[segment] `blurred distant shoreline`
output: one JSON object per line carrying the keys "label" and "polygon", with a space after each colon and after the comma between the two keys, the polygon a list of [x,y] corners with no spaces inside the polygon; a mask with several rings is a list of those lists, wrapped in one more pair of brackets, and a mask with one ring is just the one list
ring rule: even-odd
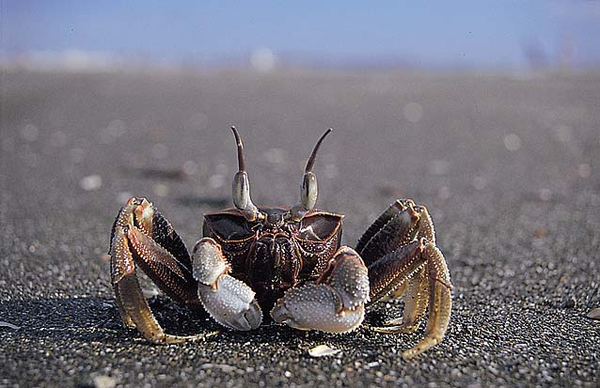
{"label": "blurred distant shoreline", "polygon": [[200,73],[227,70],[238,71],[248,71],[267,74],[298,71],[319,72],[363,72],[367,73],[390,72],[458,73],[505,74],[522,76],[559,75],[600,73],[600,64],[579,65],[573,66],[560,61],[556,63],[531,61],[526,65],[521,66],[507,65],[485,66],[460,63],[434,63],[393,56],[367,59],[349,56],[328,57],[324,55],[312,54],[275,54],[267,49],[259,49],[246,55],[208,59],[160,60],[143,56],[127,56],[109,53],[71,49],[62,51],[37,51],[14,53],[9,54],[0,52],[0,70],[5,71],[20,71],[75,73],[127,73],[132,72],[161,73]]}

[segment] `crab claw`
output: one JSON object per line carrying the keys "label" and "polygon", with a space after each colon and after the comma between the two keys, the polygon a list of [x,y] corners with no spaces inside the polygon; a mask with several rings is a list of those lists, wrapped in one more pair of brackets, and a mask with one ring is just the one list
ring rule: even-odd
{"label": "crab claw", "polygon": [[316,330],[334,333],[350,332],[360,325],[364,317],[364,305],[369,299],[369,282],[366,268],[360,256],[353,250],[347,247],[341,247],[331,261],[327,270],[316,283],[308,283],[301,286],[292,288],[286,292],[283,298],[279,299],[271,313],[272,318],[277,322],[284,323],[293,328],[304,330]]}
{"label": "crab claw", "polygon": [[193,251],[193,277],[199,281],[198,288],[198,295],[204,307],[215,321],[231,329],[242,331],[246,331],[258,328],[262,321],[262,311],[255,299],[255,292],[247,285],[241,281],[227,274],[229,267],[223,256],[219,245],[213,240],[209,238],[204,238],[197,243]]}
{"label": "crab claw", "polygon": [[244,283],[228,275],[224,275],[219,278],[216,290],[210,286],[199,284],[198,292],[204,307],[217,322],[232,329],[242,331],[247,331],[258,328],[262,321],[262,312],[258,304],[254,298],[255,293]]}

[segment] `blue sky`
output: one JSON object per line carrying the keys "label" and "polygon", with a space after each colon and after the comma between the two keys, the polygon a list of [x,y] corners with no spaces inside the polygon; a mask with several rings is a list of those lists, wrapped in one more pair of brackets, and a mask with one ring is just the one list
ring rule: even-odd
{"label": "blue sky", "polygon": [[78,50],[109,53],[158,61],[195,61],[199,63],[218,63],[245,58],[256,48],[266,47],[282,58],[319,60],[325,63],[343,64],[362,63],[373,65],[399,62],[414,66],[521,67],[527,64],[526,50],[543,62],[553,63],[566,55],[575,66],[600,65],[600,1],[568,0],[540,1],[532,0],[472,1],[431,1],[427,2],[391,1],[364,2],[352,1],[310,1],[294,2],[272,1],[151,1],[133,0],[116,2],[83,0],[0,0],[1,22],[1,50],[9,55],[31,51],[53,51]]}

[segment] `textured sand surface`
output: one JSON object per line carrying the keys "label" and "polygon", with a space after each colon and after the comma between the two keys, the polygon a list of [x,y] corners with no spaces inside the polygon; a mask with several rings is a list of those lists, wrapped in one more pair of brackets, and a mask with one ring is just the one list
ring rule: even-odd
{"label": "textured sand surface", "polygon": [[[249,386],[582,386],[597,387],[600,382],[600,321],[586,317],[600,302],[600,76],[554,76],[527,78],[475,75],[286,73],[269,75],[229,72],[206,74],[45,74],[3,71],[1,80],[0,147],[0,386]],[[366,324],[353,334],[337,335],[299,331],[272,324],[250,333],[223,332],[203,343],[153,347],[121,324],[110,285],[107,252],[110,226],[120,206],[131,195],[146,196],[170,219],[190,248],[200,234],[202,213],[230,205],[230,184],[235,164],[234,142],[228,126],[236,124],[245,141],[254,201],[259,204],[292,204],[298,199],[302,165],[318,136],[329,126],[335,129],[323,145],[315,170],[320,180],[319,208],[346,213],[344,242],[352,246],[371,221],[396,198],[411,198],[429,206],[455,287],[453,317],[445,341],[416,360],[404,361],[399,354],[422,338],[423,328],[413,335],[382,335],[367,328],[402,312],[402,302],[381,304],[367,314]],[[161,295],[150,303],[167,331],[183,334],[208,333],[221,328],[209,319],[196,318]],[[312,358],[307,350],[323,343],[342,351],[329,357]]]}

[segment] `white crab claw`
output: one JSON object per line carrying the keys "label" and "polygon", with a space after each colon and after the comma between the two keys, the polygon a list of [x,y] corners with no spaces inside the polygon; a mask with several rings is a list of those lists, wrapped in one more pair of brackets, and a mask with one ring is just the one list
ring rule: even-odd
{"label": "white crab claw", "polygon": [[276,322],[286,324],[291,327],[302,330],[316,330],[334,333],[340,333],[350,331],[359,326],[364,317],[364,305],[359,306],[353,310],[340,310],[340,300],[333,289],[327,285],[307,284],[303,286],[291,289],[286,293],[284,298],[280,299],[271,312],[271,316]]}
{"label": "white crab claw", "polygon": [[317,330],[326,332],[339,333],[351,331],[360,325],[364,317],[364,304],[369,300],[369,284],[367,270],[362,260],[352,248],[342,247],[335,255],[324,275],[316,284],[310,283],[297,287],[292,288],[286,292],[283,298],[279,299],[271,313],[272,318],[277,322],[286,324],[292,327],[303,330]]}
{"label": "white crab claw", "polygon": [[235,330],[246,331],[258,328],[262,321],[262,311],[254,298],[255,294],[245,283],[228,275],[223,275],[218,278],[216,288],[200,283],[198,287],[198,294],[204,307],[216,322]]}
{"label": "white crab claw", "polygon": [[258,328],[262,321],[262,311],[255,299],[255,292],[243,282],[227,274],[230,268],[222,254],[220,246],[211,238],[203,238],[197,243],[192,252],[193,277],[198,281],[198,295],[204,307],[217,322],[227,327],[235,330],[246,331]]}

